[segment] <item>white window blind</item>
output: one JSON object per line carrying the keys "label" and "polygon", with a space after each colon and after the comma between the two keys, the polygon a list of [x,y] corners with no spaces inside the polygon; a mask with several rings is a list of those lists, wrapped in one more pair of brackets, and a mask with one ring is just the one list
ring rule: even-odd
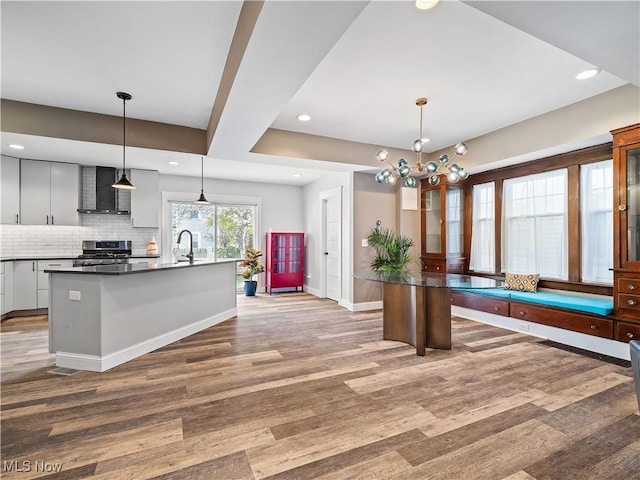
{"label": "white window blind", "polygon": [[562,169],[528,176],[505,180],[503,186],[502,259],[503,271],[513,273],[537,273],[543,278],[568,280],[567,169]]}
{"label": "white window blind", "polygon": [[473,185],[473,199],[471,242],[470,269],[477,272],[495,273],[495,190],[494,181],[489,183]]}
{"label": "white window blind", "polygon": [[447,249],[446,254],[461,254],[463,247],[463,203],[462,190],[457,188],[447,189],[446,197],[447,213],[446,217],[447,227]]}
{"label": "white window blind", "polygon": [[581,219],[581,246],[582,282],[613,284],[613,273],[609,269],[613,267],[613,160],[607,160],[581,166],[580,173]]}

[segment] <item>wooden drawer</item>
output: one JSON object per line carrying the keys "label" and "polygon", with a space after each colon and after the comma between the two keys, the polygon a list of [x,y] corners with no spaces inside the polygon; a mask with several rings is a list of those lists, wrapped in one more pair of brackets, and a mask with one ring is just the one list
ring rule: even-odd
{"label": "wooden drawer", "polygon": [[624,294],[620,293],[618,296],[618,306],[622,309],[626,309],[635,311],[640,312],[640,294],[635,295],[633,294]]}
{"label": "wooden drawer", "polygon": [[423,270],[428,272],[435,273],[446,273],[446,260],[425,260]]}
{"label": "wooden drawer", "polygon": [[615,333],[615,340],[628,343],[631,340],[640,340],[640,324],[635,324],[624,322],[616,322]]}
{"label": "wooden drawer", "polygon": [[613,321],[608,319],[585,313],[572,312],[553,308],[512,301],[510,307],[510,317],[546,325],[565,329],[609,339],[613,338]]}
{"label": "wooden drawer", "polygon": [[640,295],[640,278],[619,277],[617,281],[618,293],[626,293],[631,294]]}
{"label": "wooden drawer", "polygon": [[478,294],[469,293],[460,291],[453,291],[451,295],[452,299],[452,305],[486,312],[504,316],[509,316],[509,300]]}

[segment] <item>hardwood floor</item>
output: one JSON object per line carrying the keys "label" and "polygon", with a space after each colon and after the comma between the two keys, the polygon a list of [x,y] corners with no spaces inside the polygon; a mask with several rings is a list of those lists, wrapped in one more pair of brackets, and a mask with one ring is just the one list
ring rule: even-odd
{"label": "hardwood floor", "polygon": [[426,357],[417,357],[414,348],[401,343],[382,341],[381,311],[354,313],[305,293],[239,297],[238,317],[105,372],[56,372],[47,350],[46,316],[2,321],[2,478],[111,479],[492,479],[526,480],[559,479],[640,479],[640,420],[630,368],[554,347],[538,339],[454,317],[452,351],[427,350]]}

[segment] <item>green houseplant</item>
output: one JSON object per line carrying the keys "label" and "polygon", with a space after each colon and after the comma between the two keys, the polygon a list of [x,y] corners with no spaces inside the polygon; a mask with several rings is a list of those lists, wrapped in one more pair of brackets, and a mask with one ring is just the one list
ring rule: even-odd
{"label": "green houseplant", "polygon": [[368,236],[368,244],[375,249],[376,255],[371,263],[371,267],[374,271],[392,273],[403,272],[407,271],[407,265],[416,261],[409,251],[415,242],[409,237],[396,234],[395,232],[388,228],[375,227]]}
{"label": "green houseplant", "polygon": [[264,265],[259,261],[259,257],[262,255],[262,251],[250,247],[245,250],[244,259],[239,265],[246,268],[241,272],[241,276],[245,279],[244,292],[246,296],[255,296],[257,285],[257,281],[253,278],[258,274],[264,272]]}

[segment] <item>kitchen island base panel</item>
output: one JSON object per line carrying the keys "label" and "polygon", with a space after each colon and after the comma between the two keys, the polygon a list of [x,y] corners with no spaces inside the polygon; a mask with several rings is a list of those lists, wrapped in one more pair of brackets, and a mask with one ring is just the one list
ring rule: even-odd
{"label": "kitchen island base panel", "polygon": [[49,315],[50,351],[56,354],[56,364],[69,368],[103,371],[192,334],[236,315],[236,262],[206,264],[191,268],[178,268],[131,275],[110,275],[51,272],[50,306]]}
{"label": "kitchen island base panel", "polygon": [[98,356],[56,351],[56,366],[66,368],[99,372],[105,371],[182,339],[234,317],[237,315],[237,309],[232,309],[214,316],[149,340],[102,357]]}

